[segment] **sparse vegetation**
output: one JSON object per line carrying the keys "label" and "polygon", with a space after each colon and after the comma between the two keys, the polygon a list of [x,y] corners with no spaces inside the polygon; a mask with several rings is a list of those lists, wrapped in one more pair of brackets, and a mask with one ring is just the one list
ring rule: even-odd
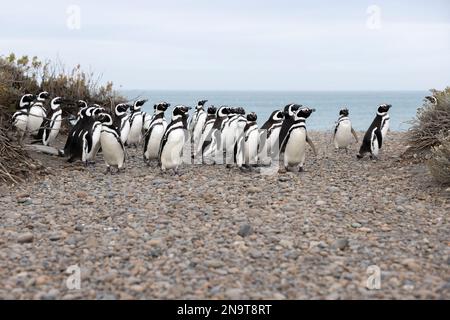
{"label": "sparse vegetation", "polygon": [[407,138],[409,146],[405,155],[411,157],[417,158],[421,160],[426,160],[431,173],[437,181],[446,184],[450,183],[450,86],[443,91],[431,90],[432,94],[435,99],[428,99],[421,108],[418,109],[417,116],[412,122],[412,126],[407,134]]}
{"label": "sparse vegetation", "polygon": [[[27,153],[19,146],[11,142],[6,134],[9,128],[9,120],[16,108],[20,97],[26,93],[37,93],[42,90],[50,92],[51,96],[61,96],[67,99],[75,101],[81,99],[85,100],[91,103],[97,103],[107,108],[126,100],[114,91],[112,82],[101,85],[101,76],[95,76],[92,72],[88,73],[82,70],[80,64],[68,70],[60,61],[52,62],[48,60],[42,61],[35,57],[31,58],[27,56],[17,57],[13,53],[7,56],[0,56],[0,175],[0,182],[17,182],[23,176],[27,174],[30,167],[34,167],[32,160],[28,158]],[[74,106],[63,108],[63,117],[69,113],[75,114]]]}

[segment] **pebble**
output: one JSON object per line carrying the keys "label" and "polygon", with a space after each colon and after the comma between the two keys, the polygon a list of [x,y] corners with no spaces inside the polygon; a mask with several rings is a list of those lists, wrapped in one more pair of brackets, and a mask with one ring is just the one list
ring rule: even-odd
{"label": "pebble", "polygon": [[29,232],[25,233],[24,233],[18,236],[17,241],[20,243],[29,243],[33,242],[34,238],[33,234]]}
{"label": "pebble", "polygon": [[352,223],[351,226],[353,228],[360,228],[363,226],[359,223],[355,222],[356,223]]}
{"label": "pebble", "polygon": [[339,238],[341,239],[337,239],[333,244],[333,248],[334,247],[338,249],[342,250],[346,249],[349,245],[349,243],[348,239],[343,238]]}
{"label": "pebble", "polygon": [[238,235],[242,237],[246,237],[250,235],[252,232],[252,227],[248,224],[244,224],[240,226],[238,233]]}

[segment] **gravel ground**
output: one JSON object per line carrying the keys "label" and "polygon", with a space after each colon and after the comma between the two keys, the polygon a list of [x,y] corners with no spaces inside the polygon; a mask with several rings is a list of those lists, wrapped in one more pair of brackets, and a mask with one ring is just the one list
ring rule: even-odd
{"label": "gravel ground", "polygon": [[[390,132],[378,163],[368,160],[356,161],[356,145],[348,154],[334,151],[329,143],[330,136],[319,132],[310,132],[312,138],[319,150],[319,156],[307,155],[306,172],[268,175],[217,166],[183,166],[180,177],[161,173],[157,166],[145,167],[139,151],[130,150],[126,171],[118,175],[105,175],[101,155],[95,168],[67,164],[60,158],[35,154],[48,168],[48,174],[26,184],[11,188],[0,186],[0,298],[7,299],[223,299],[450,299],[450,280],[449,191],[433,183],[422,164],[406,164],[398,157],[404,149],[401,133]],[[77,264],[81,269],[81,289],[69,290],[66,286],[67,268]],[[373,290],[366,289],[367,267],[377,265],[381,271],[381,289]]]}

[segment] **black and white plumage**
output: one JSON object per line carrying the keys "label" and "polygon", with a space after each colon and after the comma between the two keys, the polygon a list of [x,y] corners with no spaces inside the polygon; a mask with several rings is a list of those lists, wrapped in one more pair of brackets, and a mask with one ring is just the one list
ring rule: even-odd
{"label": "black and white plumage", "polygon": [[182,105],[177,105],[172,112],[172,119],[165,131],[161,144],[159,154],[159,162],[162,170],[173,169],[176,173],[182,162],[182,155],[183,147],[188,137],[188,125],[187,121],[188,117],[188,112],[190,108]]}
{"label": "black and white plumage", "polygon": [[83,153],[82,160],[86,165],[90,163],[95,163],[95,159],[98,152],[101,146],[101,138],[102,122],[98,119],[100,119],[101,115],[105,113],[105,109],[97,105],[92,111],[90,117],[89,125],[87,127],[87,131],[84,135],[83,148]]}
{"label": "black and white plumage", "polygon": [[153,160],[158,158],[161,142],[167,127],[167,122],[164,116],[165,111],[170,107],[170,104],[166,102],[161,102],[154,105],[154,113],[151,119],[148,129],[144,135],[144,161]]}
{"label": "black and white plumage", "polygon": [[17,110],[13,115],[11,120],[13,126],[17,131],[18,140],[19,144],[21,144],[25,133],[27,129],[28,116],[30,108],[36,97],[35,95],[31,94],[26,94],[21,97]]}
{"label": "black and white plumage", "polygon": [[198,146],[195,152],[194,158],[197,158],[202,152],[202,148],[203,144],[207,138],[215,122],[217,110],[217,108],[213,106],[209,106],[207,110],[207,115],[204,126],[203,127],[201,132],[201,136],[199,141]]}
{"label": "black and white plumage", "polygon": [[116,167],[118,172],[123,168],[125,160],[125,152],[123,144],[120,138],[120,135],[116,127],[113,123],[112,117],[109,114],[103,113],[99,115],[98,119],[101,124],[100,138],[100,142],[102,151],[107,168],[107,172],[112,172],[110,167]]}
{"label": "black and white plumage", "polygon": [[60,97],[56,97],[51,101],[49,110],[46,117],[43,122],[39,131],[36,137],[38,141],[41,141],[44,146],[50,145],[56,138],[59,133],[61,127],[62,119],[62,112],[61,105],[67,101]]}
{"label": "black and white plumage", "polygon": [[85,126],[86,118],[86,112],[88,108],[88,104],[82,100],[78,100],[76,104],[79,109],[76,121],[73,126],[69,132],[64,148],[64,155],[69,158],[68,161],[71,162],[78,158],[81,159],[81,150],[79,146],[80,142],[79,136],[81,129]]}
{"label": "black and white plumage", "polygon": [[213,157],[212,163],[223,160],[223,150],[221,138],[223,128],[225,127],[229,120],[228,116],[231,112],[231,108],[227,106],[222,106],[217,110],[216,117],[210,131],[205,138],[202,147],[202,159],[204,163],[206,159],[211,162],[209,158]]}
{"label": "black and white plumage", "polygon": [[207,118],[207,113],[204,109],[205,104],[209,100],[202,100],[198,102],[196,108],[190,119],[188,127],[191,138],[192,150],[197,150],[198,146],[201,136],[202,130]]}
{"label": "black and white plumage", "polygon": [[243,133],[247,120],[245,116],[245,110],[241,107],[236,107],[234,108],[230,108],[230,112],[227,123],[223,127],[221,133],[221,141],[223,150],[226,156],[225,160],[227,165],[233,164],[234,147],[238,138]]}
{"label": "black and white plumage", "polygon": [[306,128],[306,119],[316,110],[305,107],[300,107],[294,114],[293,120],[287,133],[282,142],[280,153],[284,153],[283,163],[286,170],[290,170],[290,168],[298,166],[298,171],[303,171],[306,153],[306,142],[310,145],[314,154],[316,154],[316,150],[312,141],[309,137]]}
{"label": "black and white plumage", "polygon": [[137,147],[140,143],[142,139],[143,131],[143,114],[141,110],[142,106],[148,101],[146,100],[138,100],[134,102],[134,103],[131,109],[131,113],[129,121],[130,121],[130,129],[126,143],[129,145],[133,145]]}
{"label": "black and white plumage", "polygon": [[347,149],[352,142],[354,138],[358,143],[358,138],[356,133],[353,128],[351,122],[349,118],[349,110],[346,108],[342,108],[339,113],[339,118],[335,126],[333,133],[333,142],[336,149]]}
{"label": "black and white plumage", "polygon": [[294,119],[296,115],[296,112],[303,106],[301,105],[292,103],[285,106],[283,110],[284,119],[283,120],[279,135],[279,144],[280,148],[278,149],[281,149],[281,145],[287,134],[292,124],[295,120]]}
{"label": "black and white plumage", "polygon": [[383,104],[378,107],[377,114],[371,125],[364,135],[363,141],[357,156],[359,159],[363,158],[366,154],[370,153],[370,157],[376,159],[384,141],[386,136],[389,129],[389,125],[390,119],[388,112],[392,106],[388,104]]}
{"label": "black and white plumage", "polygon": [[129,122],[130,114],[129,116],[128,111],[131,107],[130,105],[123,103],[116,105],[114,112],[115,117],[114,118],[114,125],[117,127],[122,143],[126,143],[130,130],[130,120]]}
{"label": "black and white plumage", "polygon": [[260,129],[260,138],[259,157],[263,163],[270,163],[279,153],[279,139],[281,128],[284,118],[284,114],[281,110],[273,111],[269,118],[263,125]]}
{"label": "black and white plumage", "polygon": [[246,124],[243,131],[239,136],[235,144],[234,149],[234,161],[239,168],[244,167],[249,167],[257,164],[258,160],[258,156],[259,134],[257,122],[257,114],[253,112],[246,115]]}
{"label": "black and white plumage", "polygon": [[50,94],[45,90],[37,95],[35,102],[31,106],[29,112],[26,131],[32,135],[36,135],[41,127],[43,122],[46,117],[46,110],[45,105],[46,100],[50,98]]}

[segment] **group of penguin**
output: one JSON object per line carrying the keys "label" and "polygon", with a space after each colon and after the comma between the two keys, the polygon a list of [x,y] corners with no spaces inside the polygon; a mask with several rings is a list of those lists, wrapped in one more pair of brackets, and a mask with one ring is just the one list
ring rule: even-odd
{"label": "group of penguin", "polygon": [[[247,113],[242,107],[214,106],[206,107],[207,100],[200,100],[189,119],[189,107],[178,105],[173,108],[170,123],[166,120],[165,113],[170,106],[168,102],[161,102],[154,105],[154,111],[152,115],[141,109],[148,100],[137,100],[131,104],[123,103],[116,105],[112,114],[98,104],[89,105],[86,101],[80,100],[74,103],[78,106],[78,114],[71,119],[72,127],[60,155],[67,157],[69,162],[80,160],[87,165],[94,162],[101,149],[108,171],[113,167],[120,171],[124,166],[126,155],[126,146],[136,148],[143,142],[143,158],[146,163],[157,161],[163,171],[172,169],[175,173],[183,162],[183,153],[186,143],[190,142],[190,155],[186,158],[195,163],[236,165],[243,170],[250,170],[256,166],[266,166],[281,159],[284,168],[288,171],[303,171],[307,143],[316,155],[316,149],[306,129],[306,121],[315,110],[298,104],[288,104],[281,110],[274,110],[268,119],[259,129],[256,112]],[[42,92],[37,95],[25,94],[20,100],[17,112],[12,117],[13,124],[19,134],[19,142],[27,131],[34,139],[34,144],[39,142],[47,146],[54,141],[61,127],[62,115],[61,105],[73,103],[60,97],[52,98],[47,109],[46,102],[50,97],[49,92]],[[376,116],[365,135],[357,157],[362,158],[367,154],[376,159],[389,128],[389,111],[391,105],[383,104],[378,107]],[[336,149],[347,149],[354,139],[358,142],[358,138],[352,126],[347,108],[341,108],[333,133],[333,142]]]}

